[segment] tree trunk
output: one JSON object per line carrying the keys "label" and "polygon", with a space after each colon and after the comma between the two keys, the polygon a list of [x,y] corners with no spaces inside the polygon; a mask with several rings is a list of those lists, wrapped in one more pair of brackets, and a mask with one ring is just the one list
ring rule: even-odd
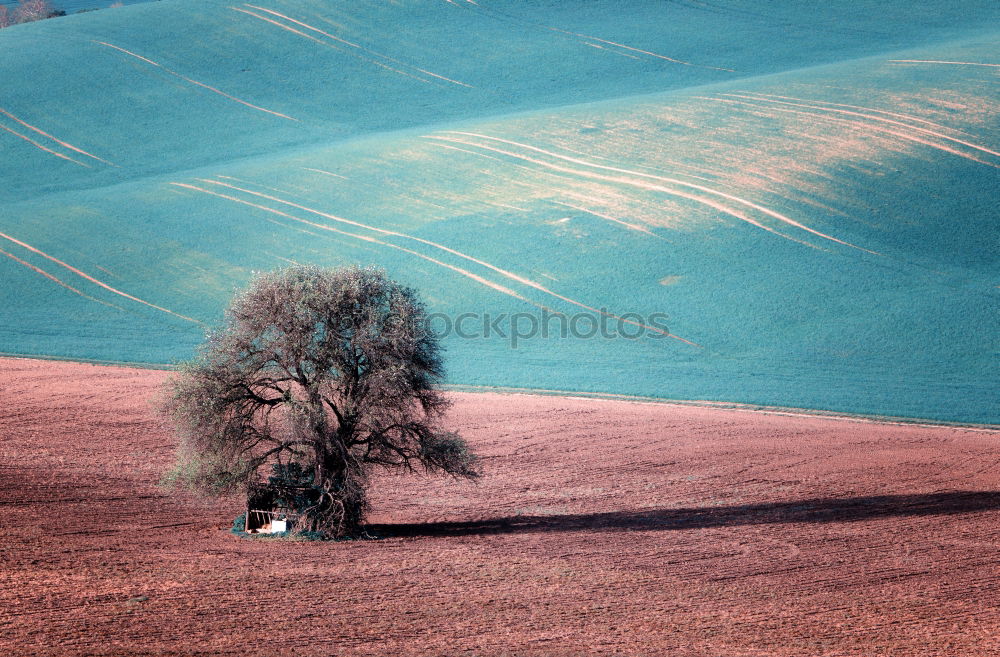
{"label": "tree trunk", "polygon": [[324,450],[321,455],[317,455],[314,485],[320,490],[324,497],[317,511],[317,519],[320,531],[334,537],[355,536],[360,534],[366,503],[363,484],[351,469],[340,451],[332,452]]}

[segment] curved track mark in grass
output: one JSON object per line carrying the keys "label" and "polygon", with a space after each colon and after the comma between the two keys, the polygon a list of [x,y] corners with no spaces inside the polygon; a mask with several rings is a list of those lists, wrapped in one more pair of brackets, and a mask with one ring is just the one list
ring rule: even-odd
{"label": "curved track mark in grass", "polygon": [[240,8],[231,6],[229,8],[235,11],[249,15],[272,24],[286,30],[302,36],[315,42],[320,44],[338,50],[342,50],[334,45],[316,38],[301,31],[251,11]]}
{"label": "curved track mark in grass", "polygon": [[[304,37],[321,45],[325,46],[352,56],[356,58],[376,65],[387,70],[412,78],[424,83],[431,84],[431,81],[395,68],[382,63],[369,57],[365,57],[352,53],[346,51],[329,42],[318,39],[302,31],[267,17],[251,11],[237,7],[229,7],[235,11],[243,13]],[[359,47],[353,44],[334,37],[338,42],[342,42],[350,46]]]}
{"label": "curved track mark in grass", "polygon": [[727,72],[735,72],[735,69],[697,64],[673,58],[657,53],[637,48],[621,43],[596,37],[591,35],[576,32],[559,28],[525,19],[514,15],[492,9],[488,9],[473,0],[466,0],[467,4],[479,7],[480,11],[502,17],[509,21],[525,24],[546,30],[578,38],[586,45],[593,47],[600,47],[586,41],[593,41],[649,56],[677,64],[687,66]]}
{"label": "curved track mark in grass", "polygon": [[[999,166],[975,156],[910,133],[901,132],[885,126],[868,123],[862,121],[837,117],[821,113],[760,104],[732,99],[695,96],[691,98],[738,105],[754,109],[759,112],[777,112],[795,114],[848,126],[856,130],[873,131],[888,134],[909,141],[995,168],[1000,168]],[[750,100],[759,100],[751,97],[746,97]]]}
{"label": "curved track mark in grass", "polygon": [[[337,229],[330,226],[310,221],[282,211],[232,196],[216,192],[185,183],[171,182],[171,185],[196,191],[228,200],[271,213],[317,228],[407,253],[449,269],[488,287],[545,310],[549,309],[533,302],[514,291],[508,288],[463,269],[407,248],[371,237]],[[210,180],[201,179],[206,183],[220,185],[240,191],[285,203],[294,207],[306,209],[293,203],[282,201],[266,195]],[[338,218],[338,220],[365,228],[371,228],[361,224]],[[328,217],[333,216],[314,210],[307,210]],[[383,231],[393,235],[402,235],[402,234]]]}
{"label": "curved track mark in grass", "polygon": [[[722,174],[705,167],[699,167],[694,165],[681,162],[675,160],[661,159],[661,162],[678,167],[689,169],[714,176],[710,178],[685,172],[671,172],[673,173],[709,182],[719,182],[719,179]],[[563,144],[559,144],[558,148],[563,151],[573,153],[594,159],[601,160],[608,162],[615,162],[610,158],[596,155],[571,148]],[[653,171],[666,171],[664,168],[647,165],[639,165],[646,169]]]}
{"label": "curved track mark in grass", "polygon": [[753,219],[742,212],[718,202],[694,194],[644,182],[593,173],[583,170],[569,168],[501,149],[485,146],[472,142],[457,140],[453,138],[429,136],[428,139],[443,139],[473,146],[513,157],[526,162],[530,162],[559,172],[568,173],[575,176],[628,185],[652,191],[659,192],[693,201],[707,206],[713,209],[783,238],[813,248],[819,247],[789,236],[782,233]]}
{"label": "curved track mark in grass", "polygon": [[117,166],[110,162],[83,150],[73,145],[61,140],[42,130],[24,121],[3,108],[0,108],[0,113],[35,132],[44,136],[62,146],[76,152],[111,166]]}
{"label": "curved track mark in grass", "polygon": [[[566,156],[518,142],[472,133],[455,132],[454,134],[465,134],[493,140],[518,146],[560,159],[589,167],[618,172],[664,182],[693,189],[729,200],[751,208],[763,213],[786,224],[800,229],[827,240],[874,255],[881,255],[876,252],[840,239],[809,227],[785,215],[747,199],[701,185],[677,179],[615,167],[605,166]],[[772,230],[760,224],[750,221],[752,223],[791,240],[808,246],[812,245]],[[628,184],[637,184],[634,180]]]}
{"label": "curved track mark in grass", "polygon": [[528,212],[528,209],[508,204],[483,200],[480,202],[490,207],[495,207],[512,210],[520,212]]}
{"label": "curved track mark in grass", "polygon": [[242,183],[254,185],[258,187],[279,193],[282,193],[295,195],[295,192],[290,191],[277,188],[234,177],[220,174],[217,177]]}
{"label": "curved track mark in grass", "polygon": [[46,271],[29,263],[0,248],[0,254],[7,256],[22,265],[30,269],[61,286],[83,297],[101,304],[121,310],[122,308],[114,304],[109,303],[86,294],[74,287],[68,284]]}
{"label": "curved track mark in grass", "polygon": [[273,257],[277,259],[288,263],[292,265],[302,267],[303,263],[275,254],[268,253],[267,255],[271,255]]}
{"label": "curved track mark in grass", "polygon": [[448,144],[436,143],[435,145],[439,147],[447,149],[466,153],[494,160],[500,162],[504,162],[501,159],[471,150],[462,148]]}
{"label": "curved track mark in grass", "polygon": [[[507,139],[469,132],[447,131],[447,133],[471,136],[517,146],[562,160],[589,167],[656,180],[693,189],[729,200],[754,209],[782,222],[836,243],[879,256],[876,252],[826,234],[802,224],[787,216],[747,199],[691,182],[616,167],[611,167],[564,155]],[[811,245],[778,232],[759,223],[733,213],[731,208],[725,211],[768,231],[807,246]],[[608,177],[612,180],[642,187],[637,181]],[[656,189],[669,193],[678,193],[677,191],[664,188]],[[514,157],[525,157],[514,153],[505,153]],[[550,166],[539,160],[530,160]],[[485,148],[480,144],[470,144]],[[594,177],[594,173],[587,176]]]}
{"label": "curved track mark in grass", "polygon": [[660,236],[653,233],[646,227],[628,222],[613,216],[605,214],[586,208],[559,201],[552,201],[556,204],[595,216],[621,225],[631,230],[642,232],[651,236],[663,239]]}
{"label": "curved track mark in grass", "polygon": [[[729,200],[757,210],[782,222],[808,232],[825,239],[865,252],[879,256],[877,252],[858,246],[821,232],[804,225],[782,214],[749,200],[724,192],[693,183],[671,178],[615,167],[606,166],[563,155],[518,142],[480,134],[455,131],[445,131],[452,134],[461,134],[500,142],[520,147],[573,163],[594,168],[628,174],[669,183],[693,189]],[[781,235],[789,239],[797,240]]]}
{"label": "curved track mark in grass", "polygon": [[996,169],[1000,169],[997,165],[970,154],[920,137],[911,133],[903,132],[881,125],[875,125],[854,119],[845,119],[818,112],[809,112],[781,107],[772,107],[743,101],[721,98],[710,98],[702,96],[692,96],[704,100],[710,100],[722,103],[729,103],[752,108],[760,112],[782,112],[788,114],[797,114],[814,119],[819,119],[847,126],[856,130],[880,132],[908,141],[925,146],[981,164]]}
{"label": "curved track mark in grass", "polygon": [[250,4],[245,4],[244,6],[279,17],[349,46],[363,51],[375,56],[392,62],[399,65],[408,67],[430,76],[461,86],[473,89],[472,85],[437,74],[377,52],[355,43],[343,39],[324,31],[309,24],[272,10]]}
{"label": "curved track mark in grass", "polygon": [[985,147],[932,130],[895,120],[854,111],[828,107],[810,103],[800,103],[762,98],[748,95],[736,94],[721,94],[721,95],[747,99],[776,104],[780,104],[848,115],[891,124],[902,127],[968,147],[1000,158],[1000,153]]}
{"label": "curved track mark in grass", "polygon": [[0,125],[0,129],[4,130],[30,143],[41,150],[78,165],[88,168],[91,166],[53,150],[26,136],[6,126]]}
{"label": "curved track mark in grass", "polygon": [[643,54],[678,64],[693,67],[729,72],[735,72],[734,69],[697,64],[669,57],[653,52],[644,50],[613,41],[603,39],[589,35],[569,31],[549,26],[543,26],[547,29],[554,31],[572,35],[631,51]]}
{"label": "curved track mark in grass", "polygon": [[901,60],[887,60],[892,63],[904,63],[927,64],[949,65],[972,66],[985,67],[1000,68],[1000,64],[953,61],[931,60],[917,60],[903,59]]}
{"label": "curved track mark in grass", "polygon": [[611,49],[601,45],[593,43],[585,43],[587,46],[607,52],[633,59],[640,60],[641,58],[635,55],[629,54],[629,53]]}
{"label": "curved track mark in grass", "polygon": [[810,103],[829,106],[844,107],[854,109],[858,109],[921,123],[945,130],[949,130],[970,136],[975,136],[962,130],[934,122],[929,120],[903,113],[893,112],[862,106],[824,101],[820,101],[784,96],[773,94],[766,94],[755,92],[745,92],[755,96]]}
{"label": "curved track mark in grass", "polygon": [[54,257],[22,241],[0,232],[0,237],[5,239],[41,256],[63,267],[86,280],[115,294],[187,321],[204,326],[202,322],[151,303],[117,289]]}
{"label": "curved track mark in grass", "polygon": [[[396,231],[380,228],[340,217],[283,199],[209,179],[198,179],[203,183],[221,186],[296,208],[334,221],[380,233],[385,235],[407,239],[439,249],[450,254],[464,259],[500,274],[512,280],[566,302],[602,315],[652,331],[700,348],[698,344],[658,328],[623,318],[575,300],[555,292],[536,282],[482,260],[439,243]],[[378,242],[419,256],[460,272],[496,289],[503,291],[544,310],[552,310],[544,306],[535,303],[512,291],[464,270],[433,259],[408,249],[387,243]],[[367,238],[371,242],[375,238]]]}
{"label": "curved track mark in grass", "polygon": [[297,121],[299,120],[287,115],[255,105],[211,86],[188,77],[174,71],[152,60],[120,47],[103,41],[93,41],[93,43],[114,49],[157,67],[166,72],[185,81],[205,89],[253,109],[260,111],[292,121]]}
{"label": "curved track mark in grass", "polygon": [[[722,203],[695,194],[650,183],[644,181],[605,175],[558,165],[535,158],[493,147],[453,138],[429,135],[428,139],[443,139],[481,148],[503,154],[558,171],[593,179],[622,184],[667,194],[699,203],[783,238],[811,248],[819,248],[814,245],[787,235],[755,220],[743,213]],[[739,198],[728,194],[683,181],[610,167],[606,167],[563,156],[552,154],[556,157],[598,168],[630,173],[704,191],[734,200]],[[813,230],[788,219],[792,224],[831,240],[870,253],[876,253]],[[774,212],[742,199],[739,201],[770,214]],[[533,150],[542,150],[531,147],[525,146]],[[497,139],[503,142],[508,140]]]}
{"label": "curved track mark in grass", "polygon": [[236,7],[229,7],[234,10],[249,15],[306,38],[320,44],[351,55],[363,61],[367,61],[387,70],[412,78],[425,83],[431,83],[429,81],[401,70],[388,66],[382,63],[367,57],[363,57],[347,52],[333,44],[316,38],[299,30],[257,13]]}
{"label": "curved track mark in grass", "polygon": [[[661,159],[662,163],[670,164],[677,167],[685,168],[715,176],[714,178],[709,178],[684,172],[677,172],[682,175],[703,180],[707,182],[717,182],[721,174],[706,167],[699,167],[694,165],[681,162],[675,160]],[[588,157],[594,160],[601,160],[610,163],[616,162],[611,158],[606,157],[578,150],[562,144],[558,144],[558,148],[562,151]],[[663,168],[649,165],[638,165],[648,170],[653,171],[667,171]]]}
{"label": "curved track mark in grass", "polygon": [[273,15],[328,37],[333,40],[344,44],[351,47],[363,50],[367,50],[358,44],[333,35],[311,25],[288,16],[276,11],[251,4],[245,2],[244,6]]}
{"label": "curved track mark in grass", "polygon": [[301,167],[306,170],[345,180],[349,180],[347,177],[342,175],[319,169],[312,168],[308,167]]}
{"label": "curved track mark in grass", "polygon": [[403,233],[366,224],[334,215],[287,200],[220,182],[207,179],[198,179],[203,183],[221,186],[256,196],[314,214],[330,220],[386,235],[415,241],[441,250],[489,269],[520,283],[553,294],[534,282],[490,263],[451,248],[439,243]]}

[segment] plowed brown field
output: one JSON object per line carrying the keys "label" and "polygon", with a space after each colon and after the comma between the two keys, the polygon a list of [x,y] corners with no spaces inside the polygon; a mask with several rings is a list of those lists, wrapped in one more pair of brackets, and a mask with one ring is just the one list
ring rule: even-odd
{"label": "plowed brown field", "polygon": [[484,456],[486,475],[478,485],[423,477],[387,477],[376,481],[374,527],[382,540],[333,543],[238,539],[227,531],[239,503],[207,503],[168,494],[156,484],[171,460],[174,441],[157,423],[149,405],[165,372],[22,360],[0,360],[0,654],[576,655],[580,654],[817,656],[824,655],[1000,655],[1000,433],[654,404],[518,395],[456,394],[452,422]]}

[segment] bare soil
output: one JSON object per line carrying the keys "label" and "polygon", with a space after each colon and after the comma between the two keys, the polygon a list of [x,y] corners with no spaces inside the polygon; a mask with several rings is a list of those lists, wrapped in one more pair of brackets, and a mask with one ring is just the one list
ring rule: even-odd
{"label": "bare soil", "polygon": [[486,475],[478,485],[421,476],[380,478],[376,483],[372,531],[382,539],[339,543],[241,539],[227,532],[240,502],[209,503],[165,492],[157,483],[170,464],[175,440],[157,421],[150,404],[167,372],[9,359],[0,361],[0,654],[523,655],[637,654],[736,656],[1000,655],[1000,433],[669,405],[522,395],[456,394],[452,422],[484,457]]}

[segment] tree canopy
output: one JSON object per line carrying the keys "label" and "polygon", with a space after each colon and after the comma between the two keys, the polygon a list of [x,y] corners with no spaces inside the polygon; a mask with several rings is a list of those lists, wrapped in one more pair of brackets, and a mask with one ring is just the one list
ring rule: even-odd
{"label": "tree canopy", "polygon": [[415,291],[389,279],[379,269],[354,267],[331,270],[307,265],[259,275],[231,301],[222,328],[210,333],[197,358],[183,365],[169,383],[165,409],[181,436],[174,479],[189,487],[215,495],[246,491],[262,482],[270,469],[294,464],[294,471],[309,474],[302,482],[315,493],[307,514],[312,528],[334,537],[358,533],[368,508],[366,491],[373,468],[445,473],[464,478],[478,477],[476,458],[460,435],[442,429],[441,422],[450,403],[435,386],[443,380],[442,354],[434,336],[426,328],[426,310]]}

